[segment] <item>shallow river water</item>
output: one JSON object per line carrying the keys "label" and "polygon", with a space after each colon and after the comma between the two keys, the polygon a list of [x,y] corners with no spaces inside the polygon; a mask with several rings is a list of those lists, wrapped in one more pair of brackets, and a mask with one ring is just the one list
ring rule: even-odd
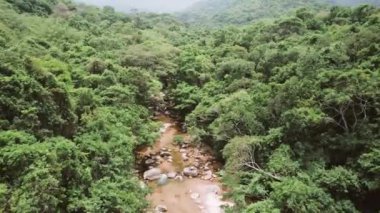
{"label": "shallow river water", "polygon": [[[151,206],[146,212],[160,212],[155,209],[158,206],[163,205],[169,213],[223,213],[223,207],[232,204],[223,200],[223,190],[216,174],[220,167],[218,163],[215,159],[210,148],[204,145],[194,145],[190,144],[180,145],[174,143],[175,136],[180,135],[186,140],[190,136],[181,132],[175,122],[167,116],[161,115],[156,118],[162,123],[161,136],[152,147],[144,147],[137,152],[137,157],[141,164],[144,171],[150,169],[144,163],[147,158],[157,158],[163,150],[170,152],[170,159],[158,157],[157,162],[151,167],[159,168],[163,174],[176,173],[176,178],[168,179],[167,183],[163,185],[157,184],[157,180],[144,180],[147,185],[152,189],[152,193],[148,195],[146,199],[150,202]],[[197,177],[188,177],[183,174],[183,168],[194,166],[199,173]]]}

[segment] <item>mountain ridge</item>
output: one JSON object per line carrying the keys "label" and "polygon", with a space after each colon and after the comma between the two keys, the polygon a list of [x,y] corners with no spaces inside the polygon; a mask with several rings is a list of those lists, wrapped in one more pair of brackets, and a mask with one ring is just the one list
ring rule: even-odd
{"label": "mountain ridge", "polygon": [[275,0],[271,1],[257,0],[203,0],[198,2],[197,2],[182,12],[177,14],[178,18],[186,23],[198,25],[209,26],[239,25],[243,25],[255,22],[259,20],[270,18],[277,18],[283,15],[289,14],[297,9],[304,7],[315,10],[326,9],[332,5],[345,6],[355,6],[361,4],[370,4],[380,6],[380,2],[373,0],[361,0],[353,2],[352,0],[304,0],[300,1],[292,0]]}

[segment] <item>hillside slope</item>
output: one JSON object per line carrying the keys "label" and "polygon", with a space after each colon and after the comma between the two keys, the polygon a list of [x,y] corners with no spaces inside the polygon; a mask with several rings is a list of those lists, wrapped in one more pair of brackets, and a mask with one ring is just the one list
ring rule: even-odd
{"label": "hillside slope", "polygon": [[375,0],[361,0],[357,1],[347,0],[276,0],[269,1],[261,0],[203,0],[196,3],[185,11],[179,14],[178,17],[185,22],[193,24],[211,26],[236,25],[236,24],[240,25],[254,22],[261,19],[274,18],[288,13],[298,8],[304,7],[318,9],[331,5],[339,5],[350,6],[368,3],[379,6],[380,2]]}
{"label": "hillside slope", "polygon": [[265,212],[316,212],[379,212],[380,206],[376,200],[380,195],[380,171],[379,167],[380,151],[379,121],[380,117],[380,38],[380,10],[370,6],[361,6],[356,8],[335,7],[323,14],[310,12],[306,9],[297,10],[294,15],[267,22],[260,22],[242,27],[229,27],[212,30],[206,29],[197,42],[182,51],[180,58],[180,69],[174,78],[177,85],[173,86],[171,97],[179,113],[185,115],[186,125],[195,139],[211,144],[226,162],[223,173],[224,182],[228,185],[236,205],[232,212],[254,213]]}

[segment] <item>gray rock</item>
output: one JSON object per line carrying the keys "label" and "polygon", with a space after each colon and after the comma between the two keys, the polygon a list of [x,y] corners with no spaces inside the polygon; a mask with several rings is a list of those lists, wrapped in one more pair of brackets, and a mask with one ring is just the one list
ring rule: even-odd
{"label": "gray rock", "polygon": [[168,208],[164,205],[157,205],[155,208],[155,212],[158,213],[167,212],[168,210]]}
{"label": "gray rock", "polygon": [[167,151],[161,151],[160,154],[161,157],[171,156],[171,153]]}
{"label": "gray rock", "polygon": [[177,175],[175,178],[175,180],[182,181],[183,181],[183,177],[181,175]]}
{"label": "gray rock", "polygon": [[183,160],[186,161],[188,161],[190,159],[188,158],[186,153],[182,153],[182,155],[181,155]]}
{"label": "gray rock", "polygon": [[170,172],[167,174],[168,178],[174,179],[176,177],[177,173],[175,172]]}
{"label": "gray rock", "polygon": [[193,193],[189,196],[194,200],[200,198],[200,194],[198,193]]}
{"label": "gray rock", "polygon": [[198,175],[198,169],[196,167],[192,166],[193,167],[185,167],[183,171],[183,174],[190,177],[197,177]]}
{"label": "gray rock", "polygon": [[161,174],[161,175],[158,181],[156,182],[160,185],[165,185],[168,181],[168,176],[165,174]]}
{"label": "gray rock", "polygon": [[147,159],[146,161],[145,159],[145,164],[147,165],[151,165],[155,163],[155,160],[151,159]]}
{"label": "gray rock", "polygon": [[184,124],[182,124],[181,129],[182,132],[187,132],[187,126],[184,122]]}
{"label": "gray rock", "polygon": [[199,161],[197,161],[193,163],[193,166],[199,168],[200,166],[200,165]]}
{"label": "gray rock", "polygon": [[151,169],[150,169],[144,172],[143,177],[144,179],[149,180],[155,180],[160,178],[161,174],[161,169],[157,168],[153,168]]}
{"label": "gray rock", "polygon": [[205,174],[202,176],[202,179],[207,180],[209,180],[213,178],[213,175],[211,171],[207,171],[203,173]]}

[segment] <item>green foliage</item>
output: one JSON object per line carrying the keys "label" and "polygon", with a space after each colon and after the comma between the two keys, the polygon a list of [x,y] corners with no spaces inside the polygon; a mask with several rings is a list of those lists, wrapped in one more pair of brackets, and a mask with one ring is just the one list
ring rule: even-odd
{"label": "green foliage", "polygon": [[12,4],[21,12],[25,12],[34,14],[39,15],[50,15],[53,11],[52,6],[58,2],[55,0],[29,0],[25,1],[15,0],[7,0],[8,2]]}
{"label": "green foliage", "polygon": [[321,189],[316,186],[312,184],[306,184],[296,179],[289,178],[279,183],[274,183],[273,186],[274,190],[270,196],[276,206],[280,207],[280,209],[288,209],[292,212],[329,212],[333,211],[333,206],[332,208],[333,201],[331,197]]}
{"label": "green foliage", "polygon": [[[0,81],[1,98],[0,103],[0,108],[3,109],[0,117],[11,123],[8,129],[20,129],[37,132],[41,136],[47,134],[61,134],[67,136],[73,135],[75,131],[74,125],[76,118],[73,112],[71,101],[67,89],[64,84],[59,81],[52,73],[44,69],[32,61],[26,60],[26,68],[29,73],[29,75],[24,72],[12,70],[10,74],[2,77]],[[43,105],[39,104],[42,102],[46,103]]]}
{"label": "green foliage", "polygon": [[[341,5],[356,6],[364,4],[368,4],[380,6],[379,2],[375,0],[309,0],[305,1],[285,0],[273,0],[269,1],[261,0],[205,0],[194,3],[195,4],[177,15],[181,19],[186,22],[197,25],[210,27],[230,25],[241,25],[248,24],[262,20],[279,17],[292,12],[299,8],[309,8],[313,10],[317,10],[323,8],[333,5]],[[364,9],[357,12],[365,13],[369,10]],[[302,18],[311,17],[303,13]],[[301,15],[298,11],[297,15]]]}
{"label": "green foliage", "polygon": [[361,176],[363,180],[362,183],[372,191],[373,190],[374,191],[380,187],[379,185],[380,179],[378,175],[380,171],[379,162],[380,150],[377,148],[375,148],[364,154],[360,156],[359,160]]}
{"label": "green foliage", "polygon": [[4,208],[2,207],[6,205],[7,198],[6,200],[8,188],[6,184],[0,184],[0,207]]}
{"label": "green foliage", "polygon": [[109,178],[105,178],[95,182],[89,190],[91,195],[89,198],[78,203],[78,206],[72,206],[70,210],[83,210],[87,212],[103,212],[107,211],[112,212],[137,212],[141,210],[147,204],[141,198],[137,192],[141,192],[142,190],[136,182],[136,180],[126,180],[125,178],[121,179],[119,178],[115,181],[110,180]]}
{"label": "green foliage", "polygon": [[[190,21],[222,25],[235,24],[235,26],[207,29],[183,25],[167,14],[122,14],[109,7],[101,9],[92,6],[78,5],[70,1],[40,0],[7,0],[0,3],[0,211],[9,212],[142,212],[148,203],[143,198],[147,192],[139,187],[138,181],[134,174],[134,151],[137,146],[154,143],[159,125],[151,121],[153,109],[161,109],[164,102],[184,121],[194,139],[209,142],[226,164],[222,175],[236,203],[233,212],[377,212],[380,208],[379,203],[373,201],[380,191],[379,149],[380,93],[380,13],[378,8],[366,5],[353,8],[320,6],[326,1],[309,1],[215,0],[200,4],[199,8],[185,18]],[[302,6],[309,8],[294,11],[291,16],[249,24],[263,18],[279,16]],[[183,137],[175,137],[174,142],[183,143]]]}
{"label": "green foliage", "polygon": [[277,174],[281,176],[290,176],[295,175],[299,172],[300,168],[299,167],[299,163],[292,160],[292,152],[290,147],[286,145],[280,145],[273,153],[269,158],[268,164],[267,166],[269,171],[273,173]]}
{"label": "green foliage", "polygon": [[175,103],[179,103],[175,106],[175,109],[179,111],[182,114],[186,114],[192,111],[199,102],[200,97],[198,93],[199,89],[198,87],[190,85],[186,83],[182,83],[177,85],[176,89],[172,91],[172,98]]}
{"label": "green foliage", "polygon": [[244,213],[279,213],[281,212],[280,209],[276,208],[273,201],[269,200],[264,200],[266,201],[260,201],[250,205],[244,211]]}
{"label": "green foliage", "polygon": [[346,169],[342,167],[337,167],[330,170],[324,170],[320,171],[320,174],[315,177],[315,181],[320,185],[326,188],[332,192],[334,194],[344,194],[353,193],[358,190],[359,186],[359,182],[358,177],[354,172]]}
{"label": "green foliage", "polygon": [[[162,86],[157,69],[145,69],[138,67],[123,68],[121,59],[127,49],[125,45],[137,45],[142,42],[149,44],[161,43],[157,49],[157,57],[168,56],[160,61],[160,71],[174,69],[175,48],[166,40],[164,33],[152,27],[149,31],[133,26],[131,18],[107,8],[101,11],[97,8],[77,5],[69,1],[17,1],[9,0],[0,2],[0,187],[0,212],[141,212],[148,203],[141,199],[147,192],[139,187],[138,181],[134,174],[134,149],[139,145],[152,143],[157,136],[158,125],[150,120],[151,113],[148,109],[149,105],[153,105],[153,98],[161,92]],[[132,39],[138,31],[144,35],[140,40]]]}
{"label": "green foliage", "polygon": [[183,144],[184,142],[184,138],[185,137],[181,136],[178,135],[174,137],[174,143],[178,144],[179,145]]}
{"label": "green foliage", "polygon": [[251,154],[260,153],[263,141],[262,139],[263,138],[251,136],[253,137],[244,136],[246,137],[236,137],[231,140],[224,148],[223,152],[223,156],[228,160],[226,164],[226,169],[228,170],[235,171],[238,169],[242,168],[244,163],[249,160],[251,152],[254,152]]}
{"label": "green foliage", "polygon": [[318,8],[329,1],[317,1],[313,0],[309,1],[295,1],[291,0],[281,1],[276,0],[268,2],[269,1],[253,0],[245,0],[241,1],[235,0],[214,0],[212,1],[201,1],[196,4],[180,15],[179,17],[188,22],[202,25],[207,23],[208,26],[235,24],[245,24],[254,22],[259,20],[277,17],[283,15],[283,14],[301,7],[307,7]]}
{"label": "green foliage", "polygon": [[[379,135],[379,83],[380,67],[378,62],[380,53],[379,42],[379,9],[372,6],[362,6],[355,8],[334,7],[329,10],[314,11],[315,7],[297,10],[294,15],[275,20],[261,22],[243,27],[228,27],[212,30],[199,30],[193,40],[194,46],[184,45],[186,55],[181,62],[186,71],[172,77],[176,80],[169,87],[169,94],[174,96],[174,105],[187,108],[179,112],[184,116],[189,130],[197,140],[206,141],[225,159],[226,184],[232,188],[232,196],[237,204],[233,211],[246,212],[353,212],[380,209],[379,205],[370,198],[379,192],[379,173],[376,160]],[[231,1],[211,1],[207,7],[194,11],[209,10],[209,5],[215,5],[215,15],[205,15],[189,21],[207,20],[213,25],[248,23],[257,19],[239,20],[246,15],[240,7],[245,7],[247,12],[253,16],[259,14],[250,12],[252,7],[264,13],[271,11],[263,9],[266,5],[272,4],[274,10],[279,12],[278,5],[285,11],[303,4],[311,5],[316,2],[274,1],[258,4],[262,1],[242,1],[238,3]],[[200,65],[188,59],[195,55],[206,59],[203,64],[212,69],[199,69]],[[201,33],[212,32],[209,37]],[[227,13],[236,9],[240,12]],[[193,90],[191,85],[198,85]],[[200,5],[208,4],[201,1]]]}

